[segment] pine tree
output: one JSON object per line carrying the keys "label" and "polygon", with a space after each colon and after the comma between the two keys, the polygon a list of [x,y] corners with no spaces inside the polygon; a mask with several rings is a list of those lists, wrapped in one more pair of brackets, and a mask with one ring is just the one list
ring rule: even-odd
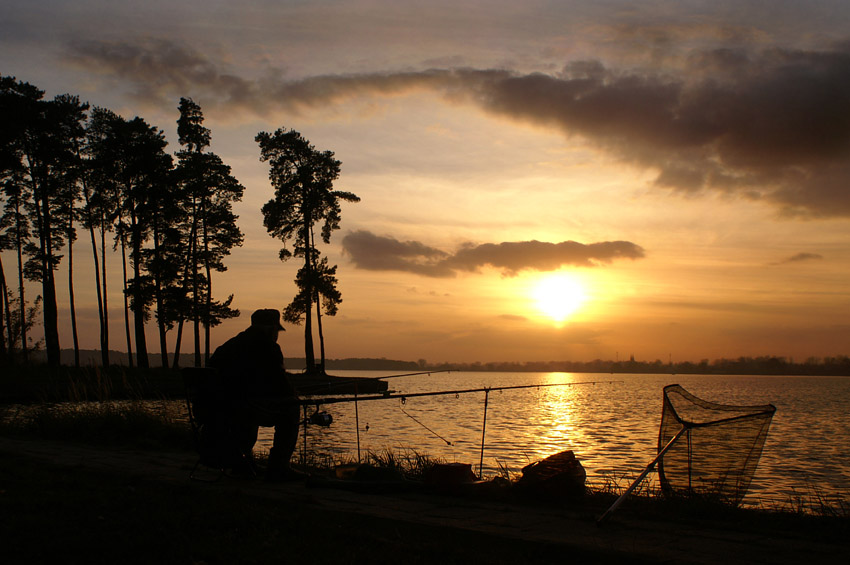
{"label": "pine tree", "polygon": [[[322,221],[321,238],[324,243],[330,243],[331,232],[339,228],[341,210],[340,201],[358,202],[360,198],[351,193],[333,190],[333,182],[339,177],[340,163],[331,151],[319,151],[298,132],[281,128],[274,133],[260,132],[255,139],[260,147],[261,161],[270,163],[270,179],[275,191],[274,197],[262,207],[265,226],[269,234],[285,243],[279,254],[280,260],[285,261],[294,256],[304,259],[297,278],[299,292],[284,312],[289,312],[289,319],[303,319],[305,323],[305,354],[308,372],[316,372],[312,330],[312,307],[316,299],[319,280],[318,266],[322,264],[313,237],[313,227]],[[290,241],[293,245],[293,251],[285,247]]]}
{"label": "pine tree", "polygon": [[[185,148],[178,152],[177,178],[181,186],[187,221],[184,230],[187,234],[189,250],[184,278],[187,284],[187,294],[191,297],[187,304],[191,309],[183,319],[193,319],[195,366],[202,365],[200,327],[204,327],[204,361],[209,359],[211,329],[224,319],[238,316],[240,312],[231,308],[232,295],[222,303],[213,298],[213,271],[222,272],[226,270],[223,260],[233,248],[242,244],[243,235],[236,223],[237,217],[233,212],[233,203],[241,200],[245,188],[231,175],[231,169],[215,153],[203,151],[208,147],[211,137],[210,130],[203,126],[204,119],[200,106],[190,99],[181,98],[179,107],[178,132],[179,142]],[[182,336],[182,320],[177,336]]]}
{"label": "pine tree", "polygon": [[[23,271],[28,279],[41,282],[43,302],[43,322],[48,364],[58,366],[60,362],[60,351],[58,329],[58,311],[54,273],[62,257],[59,253],[65,242],[67,208],[64,204],[67,199],[65,194],[75,183],[75,150],[83,135],[83,125],[89,105],[80,102],[78,96],[60,95],[49,101],[43,100],[43,92],[25,83],[16,82],[12,77],[2,77],[2,106],[0,112],[4,117],[4,154],[3,163],[4,177],[11,182],[21,183],[26,187],[24,207],[31,220],[35,241],[29,241],[23,246],[27,258]],[[21,312],[27,311],[23,302]]]}

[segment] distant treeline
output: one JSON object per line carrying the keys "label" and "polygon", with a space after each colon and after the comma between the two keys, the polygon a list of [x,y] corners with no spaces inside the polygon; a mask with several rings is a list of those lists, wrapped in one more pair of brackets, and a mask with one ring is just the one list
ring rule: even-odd
{"label": "distant treeline", "polygon": [[[416,362],[383,358],[360,358],[326,359],[327,370],[364,370],[419,371],[438,370],[488,372],[556,372],[682,374],[714,374],[731,375],[738,374],[850,376],[850,356],[841,356],[821,358],[809,358],[799,363],[782,357],[764,356],[760,357],[741,357],[734,359],[703,360],[698,363],[689,362],[667,363],[657,360],[650,362],[631,360],[626,361],[596,360],[585,362],[572,361],[463,363],[427,363],[424,359]],[[99,350],[80,350],[80,357],[82,366],[98,365],[101,358]],[[288,371],[300,371],[306,368],[305,357],[286,357],[285,364]],[[110,351],[110,359],[113,364],[128,365],[126,352]],[[66,349],[62,351],[62,364],[72,365],[74,352]],[[180,366],[192,366],[194,358],[190,353],[180,356]],[[44,351],[35,353],[35,362],[44,362]]]}
{"label": "distant treeline", "polygon": [[659,360],[652,362],[631,360],[627,361],[595,360],[587,362],[569,361],[528,362],[467,363],[419,364],[420,369],[437,370],[512,372],[580,372],[593,373],[712,374],[733,375],[737,374],[778,375],[799,375],[850,376],[850,357],[842,355],[837,357],[809,358],[801,363],[782,357],[771,356],[755,357],[741,357],[734,359],[723,358],[712,361],[705,359],[697,363],[690,362],[664,363]]}

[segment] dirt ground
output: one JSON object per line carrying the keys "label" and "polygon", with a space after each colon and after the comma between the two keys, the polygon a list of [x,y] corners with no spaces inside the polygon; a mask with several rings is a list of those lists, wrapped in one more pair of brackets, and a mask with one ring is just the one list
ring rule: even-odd
{"label": "dirt ground", "polygon": [[[603,509],[573,504],[519,504],[477,496],[420,492],[362,492],[297,483],[270,484],[261,480],[247,481],[225,477],[213,483],[190,481],[188,474],[196,459],[192,453],[142,451],[133,449],[105,449],[75,444],[0,438],[0,463],[11,466],[17,458],[37,459],[48,465],[90,469],[127,476],[142,476],[149,480],[190,485],[193,490],[231,490],[243,495],[284,502],[289,506],[308,505],[326,512],[331,521],[336,513],[361,516],[363,528],[370,528],[370,518],[433,526],[449,527],[460,532],[475,532],[503,539],[562,546],[566,562],[571,554],[585,556],[577,562],[745,563],[850,563],[850,544],[845,536],[813,535],[811,529],[777,526],[770,521],[745,524],[695,518],[646,516],[626,502],[605,526],[597,526],[596,519]],[[0,485],[4,491],[16,486]]]}

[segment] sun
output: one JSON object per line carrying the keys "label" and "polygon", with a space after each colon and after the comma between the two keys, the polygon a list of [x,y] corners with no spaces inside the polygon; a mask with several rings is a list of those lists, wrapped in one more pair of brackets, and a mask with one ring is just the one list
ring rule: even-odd
{"label": "sun", "polygon": [[532,295],[539,311],[556,322],[560,323],[564,321],[580,308],[587,298],[582,286],[575,278],[565,274],[556,274],[544,278],[533,288]]}

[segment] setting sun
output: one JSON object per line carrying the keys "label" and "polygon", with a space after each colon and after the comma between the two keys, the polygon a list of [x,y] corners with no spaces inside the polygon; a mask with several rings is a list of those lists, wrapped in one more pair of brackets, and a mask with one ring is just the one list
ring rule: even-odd
{"label": "setting sun", "polygon": [[538,310],[556,322],[563,322],[581,306],[586,299],[584,289],[576,279],[568,275],[562,274],[557,274],[542,279],[534,288],[532,294]]}

